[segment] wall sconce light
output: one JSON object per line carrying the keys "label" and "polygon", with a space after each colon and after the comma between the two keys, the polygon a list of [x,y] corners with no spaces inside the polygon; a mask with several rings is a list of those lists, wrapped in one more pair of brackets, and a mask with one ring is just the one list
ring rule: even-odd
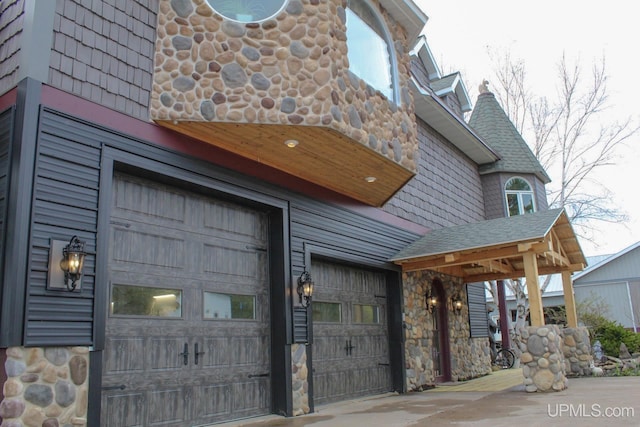
{"label": "wall sconce light", "polygon": [[453,295],[452,294],[451,301],[452,310],[458,311],[462,311],[463,303],[462,299],[458,293]]}
{"label": "wall sconce light", "polygon": [[437,305],[438,301],[436,296],[431,293],[431,291],[430,291],[425,295],[426,301],[426,307],[429,312],[431,312]]}
{"label": "wall sconce light", "polygon": [[73,236],[68,244],[63,249],[63,258],[60,262],[60,267],[64,272],[65,283],[69,291],[74,291],[76,288],[78,280],[81,278],[85,256],[85,242],[79,240],[77,236]]}
{"label": "wall sconce light", "polygon": [[311,302],[313,291],[314,284],[312,280],[309,272],[304,271],[298,279],[297,284],[297,292],[299,296],[300,302],[304,308],[309,306]]}

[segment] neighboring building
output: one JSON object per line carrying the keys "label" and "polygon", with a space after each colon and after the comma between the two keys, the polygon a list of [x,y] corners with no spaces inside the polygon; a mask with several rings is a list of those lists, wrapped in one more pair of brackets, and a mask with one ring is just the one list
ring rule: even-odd
{"label": "neighboring building", "polygon": [[598,261],[591,263],[588,268],[573,276],[576,302],[595,299],[606,303],[608,307],[607,318],[617,322],[627,328],[636,332],[640,332],[640,241],[616,253]]}
{"label": "neighboring building", "polygon": [[[442,76],[421,33],[428,17],[410,0],[273,0],[255,3],[206,0],[5,0],[0,3],[0,344],[2,395],[0,416],[7,423],[35,425],[200,425],[271,413],[292,416],[313,412],[315,405],[390,391],[407,392],[435,382],[477,377],[490,371],[484,292],[480,281],[581,268],[584,258],[563,210],[544,211],[544,171],[505,167],[511,154],[462,120],[471,105],[458,73]],[[525,214],[507,218],[505,200],[520,206]],[[74,254],[81,255],[86,252],[81,277],[74,276]],[[297,293],[308,285],[309,273],[315,284],[310,302]],[[426,240],[440,236],[457,246],[436,245]]]}

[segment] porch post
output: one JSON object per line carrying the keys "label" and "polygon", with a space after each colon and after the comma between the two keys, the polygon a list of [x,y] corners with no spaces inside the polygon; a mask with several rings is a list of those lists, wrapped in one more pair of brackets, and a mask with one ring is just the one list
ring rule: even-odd
{"label": "porch post", "polygon": [[574,292],[572,284],[571,272],[567,271],[562,271],[562,279],[564,298],[566,313],[568,327],[572,328],[576,328],[578,326]]}
{"label": "porch post", "polygon": [[525,252],[523,256],[524,267],[530,308],[530,314],[531,326],[541,326],[545,325],[543,312],[541,294],[539,284],[539,278],[536,254],[532,252]]}

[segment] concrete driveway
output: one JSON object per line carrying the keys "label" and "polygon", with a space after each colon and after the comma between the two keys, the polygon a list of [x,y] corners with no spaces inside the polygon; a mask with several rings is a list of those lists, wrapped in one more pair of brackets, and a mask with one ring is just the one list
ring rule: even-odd
{"label": "concrete driveway", "polygon": [[493,427],[536,426],[640,426],[640,377],[574,378],[569,379],[569,388],[563,392],[540,393],[526,393],[522,385],[511,386],[505,389],[503,385],[487,386],[491,381],[507,383],[516,379],[522,384],[521,372],[514,370],[501,377],[492,375],[467,382],[441,386],[429,391],[399,395],[394,393],[317,407],[315,413],[292,418],[270,416],[223,424],[223,426],[272,427],[278,426],[349,427],[374,426],[396,427],[413,426],[489,426]]}

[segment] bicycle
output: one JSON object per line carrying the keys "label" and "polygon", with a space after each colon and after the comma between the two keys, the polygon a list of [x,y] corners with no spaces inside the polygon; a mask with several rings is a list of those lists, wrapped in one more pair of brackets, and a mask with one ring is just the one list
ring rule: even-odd
{"label": "bicycle", "polygon": [[505,348],[501,348],[497,351],[496,358],[494,364],[504,369],[509,369],[513,367],[515,363],[515,356],[514,352],[509,349]]}

